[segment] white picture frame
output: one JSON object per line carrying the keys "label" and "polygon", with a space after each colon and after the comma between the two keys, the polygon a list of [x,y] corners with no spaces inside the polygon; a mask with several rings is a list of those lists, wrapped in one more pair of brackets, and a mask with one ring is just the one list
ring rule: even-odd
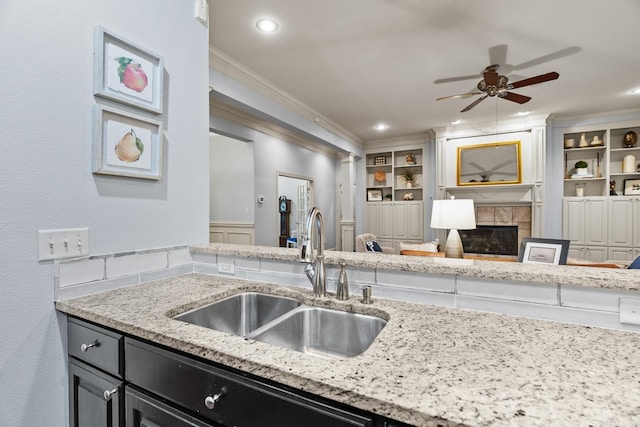
{"label": "white picture frame", "polygon": [[163,129],[162,122],[143,116],[132,114],[127,111],[96,104],[93,111],[93,173],[99,174],[158,180],[162,178],[163,154]]}
{"label": "white picture frame", "polygon": [[99,26],[95,28],[94,39],[94,76],[93,85],[94,95],[142,109],[157,114],[163,114],[164,68],[164,61],[162,57],[109,31],[103,27]]}

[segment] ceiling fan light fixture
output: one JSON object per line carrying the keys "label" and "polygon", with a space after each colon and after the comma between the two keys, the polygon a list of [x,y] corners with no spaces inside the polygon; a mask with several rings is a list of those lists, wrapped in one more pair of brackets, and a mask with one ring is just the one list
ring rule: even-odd
{"label": "ceiling fan light fixture", "polygon": [[452,125],[457,125],[461,123],[462,121],[460,119],[457,119],[452,121],[451,122]]}
{"label": "ceiling fan light fixture", "polygon": [[519,116],[526,116],[530,114],[530,111],[526,110],[528,111],[520,111],[516,114]]}
{"label": "ceiling fan light fixture", "polygon": [[267,33],[272,33],[278,30],[279,26],[278,22],[273,19],[269,18],[260,18],[256,23],[256,27],[261,31]]}
{"label": "ceiling fan light fixture", "polygon": [[381,122],[375,125],[374,124],[374,129],[378,131],[383,131],[389,128],[390,127],[386,124]]}

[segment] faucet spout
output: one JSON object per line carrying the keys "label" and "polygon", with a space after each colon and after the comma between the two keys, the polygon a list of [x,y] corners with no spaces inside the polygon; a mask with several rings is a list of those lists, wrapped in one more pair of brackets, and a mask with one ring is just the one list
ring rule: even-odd
{"label": "faucet spout", "polygon": [[[305,268],[305,272],[312,284],[313,292],[315,296],[326,297],[326,272],[324,260],[324,221],[321,212],[317,207],[313,207],[308,213],[305,223],[305,230],[300,249],[300,256],[299,261],[309,264]],[[314,253],[314,248],[317,248],[317,253]],[[314,235],[314,225],[316,230]],[[314,237],[318,241],[314,242]]]}

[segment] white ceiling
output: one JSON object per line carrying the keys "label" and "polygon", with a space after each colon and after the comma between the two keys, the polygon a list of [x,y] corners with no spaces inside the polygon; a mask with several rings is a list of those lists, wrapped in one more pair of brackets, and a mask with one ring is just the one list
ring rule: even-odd
{"label": "white ceiling", "polygon": [[[297,99],[365,141],[420,133],[432,128],[448,126],[453,119],[461,119],[468,123],[485,123],[512,118],[519,111],[528,110],[533,114],[579,115],[640,108],[640,95],[630,95],[629,91],[640,86],[640,0],[587,1],[581,0],[318,0],[210,0],[210,44],[223,52]],[[467,113],[459,112],[476,98],[435,100],[439,97],[470,92],[481,79],[481,71],[493,62],[500,63],[499,74],[506,74],[511,82],[552,71],[560,73],[558,80],[513,90],[534,98],[523,106],[504,99],[488,98]],[[259,34],[255,26],[256,19],[267,16],[278,19],[280,30],[272,35]],[[475,78],[441,83],[436,80],[471,75]],[[372,129],[381,120],[391,127],[382,133]]]}

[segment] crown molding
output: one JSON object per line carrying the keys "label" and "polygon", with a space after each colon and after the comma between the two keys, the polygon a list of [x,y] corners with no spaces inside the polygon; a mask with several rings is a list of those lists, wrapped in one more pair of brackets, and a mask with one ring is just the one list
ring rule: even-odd
{"label": "crown molding", "polygon": [[244,111],[224,103],[218,102],[214,102],[210,99],[209,105],[211,114],[234,122],[260,132],[307,149],[311,151],[328,155],[333,157],[337,156],[337,151],[330,148],[322,144],[312,142],[298,135],[292,131],[276,124],[258,118]]}
{"label": "crown molding", "polygon": [[209,51],[209,66],[214,69],[230,77],[249,88],[267,97],[339,137],[359,147],[364,148],[363,141],[355,135],[316,111],[299,101],[289,94],[217,48],[210,46]]}

